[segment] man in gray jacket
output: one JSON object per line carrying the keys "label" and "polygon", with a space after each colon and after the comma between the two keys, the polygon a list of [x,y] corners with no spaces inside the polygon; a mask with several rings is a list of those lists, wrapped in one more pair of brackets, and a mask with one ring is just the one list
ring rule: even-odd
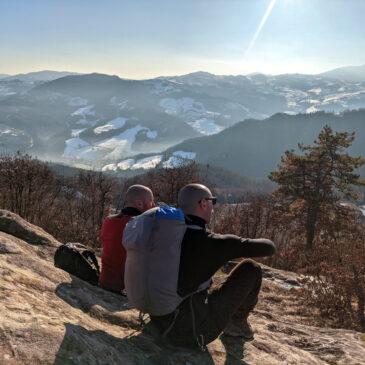
{"label": "man in gray jacket", "polygon": [[262,280],[262,272],[260,266],[252,260],[245,260],[238,264],[228,276],[224,282],[214,289],[197,291],[201,284],[207,282],[215,273],[219,269],[230,260],[243,257],[260,257],[273,255],[275,251],[274,243],[266,239],[249,239],[227,234],[223,235],[210,232],[205,226],[210,222],[216,200],[206,186],[199,184],[189,184],[180,190],[178,198],[179,207],[184,211],[187,225],[197,226],[202,229],[188,228],[184,236],[181,249],[178,283],[178,294],[182,297],[189,296],[178,306],[178,311],[162,316],[151,316],[152,322],[174,343],[180,345],[192,345],[197,344],[202,347],[217,338],[223,330],[226,335],[241,337],[246,340],[253,340],[253,331],[247,319],[257,302]]}

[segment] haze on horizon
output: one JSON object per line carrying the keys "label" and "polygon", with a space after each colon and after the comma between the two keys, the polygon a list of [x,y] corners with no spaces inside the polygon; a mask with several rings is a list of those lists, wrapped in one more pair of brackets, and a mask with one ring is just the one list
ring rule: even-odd
{"label": "haze on horizon", "polygon": [[357,0],[188,0],[183,2],[163,0],[120,1],[116,0],[93,1],[81,0],[68,1],[56,0],[3,0],[0,4],[0,33],[1,51],[0,73],[13,74],[44,70],[69,71],[85,73],[94,72],[119,75],[126,78],[141,79],[158,76],[184,74],[200,70],[218,74],[244,74],[259,72],[271,74],[288,73],[318,73],[337,67],[365,64],[365,23],[362,18],[365,13],[365,1]]}

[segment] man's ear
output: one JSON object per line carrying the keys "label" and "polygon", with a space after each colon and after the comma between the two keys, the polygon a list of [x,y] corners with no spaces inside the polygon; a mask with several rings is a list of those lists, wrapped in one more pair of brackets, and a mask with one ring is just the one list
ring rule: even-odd
{"label": "man's ear", "polygon": [[205,199],[203,199],[198,203],[200,206],[200,208],[204,210],[205,208],[206,210],[207,202]]}

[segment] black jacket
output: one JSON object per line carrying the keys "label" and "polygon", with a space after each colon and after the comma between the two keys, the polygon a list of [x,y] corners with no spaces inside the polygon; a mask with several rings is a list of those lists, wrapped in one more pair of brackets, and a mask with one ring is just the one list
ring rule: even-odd
{"label": "black jacket", "polygon": [[[227,234],[223,235],[214,233],[206,229],[206,222],[201,218],[193,215],[189,215],[185,218],[187,224],[201,227],[201,230],[187,228],[182,243],[178,283],[178,295],[185,296],[196,291],[200,284],[208,280],[214,275],[217,270],[230,260],[242,257],[259,257],[270,256],[275,253],[275,245],[270,240],[262,239],[252,239],[242,238],[235,235]],[[153,321],[158,321],[158,317],[151,317]],[[170,318],[171,314],[159,318]],[[184,300],[180,305],[186,305]]]}

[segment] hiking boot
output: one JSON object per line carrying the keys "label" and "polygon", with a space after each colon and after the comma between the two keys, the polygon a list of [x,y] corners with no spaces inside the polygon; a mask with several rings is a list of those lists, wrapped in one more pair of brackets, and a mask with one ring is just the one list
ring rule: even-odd
{"label": "hiking boot", "polygon": [[244,321],[239,324],[235,323],[233,320],[229,322],[223,332],[224,334],[225,335],[233,337],[237,337],[241,338],[246,341],[250,341],[254,339],[254,334],[253,330],[251,326],[248,322],[246,318]]}

